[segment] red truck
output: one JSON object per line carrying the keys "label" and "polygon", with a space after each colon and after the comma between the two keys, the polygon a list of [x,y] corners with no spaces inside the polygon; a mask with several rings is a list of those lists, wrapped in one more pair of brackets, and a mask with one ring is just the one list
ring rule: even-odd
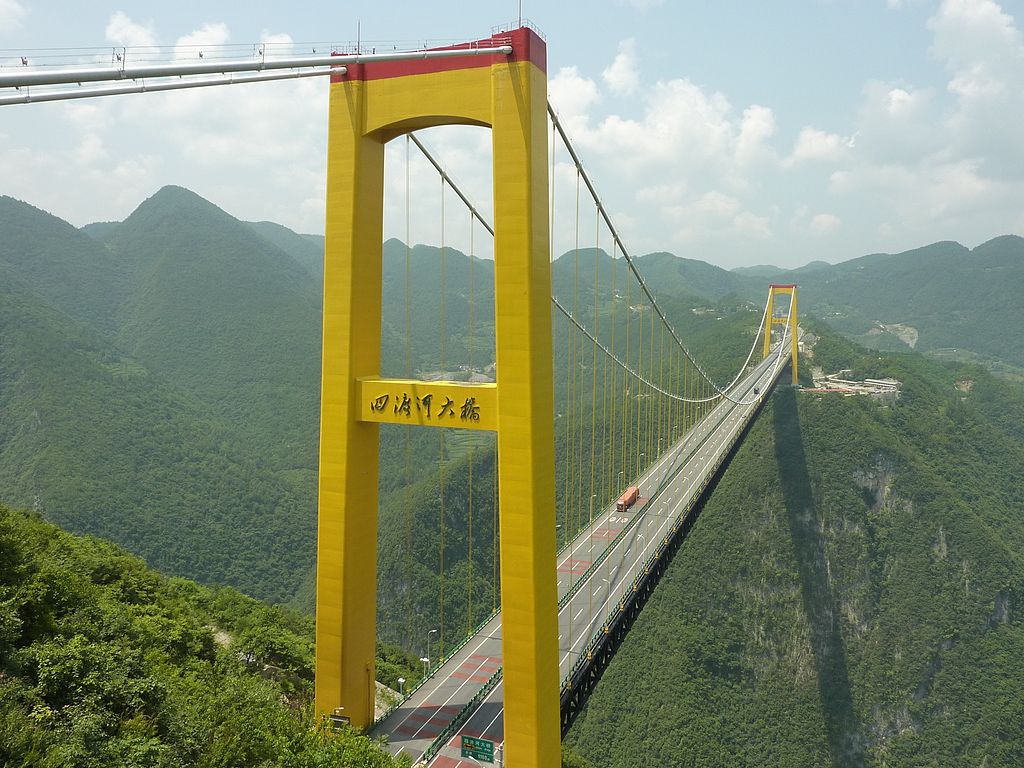
{"label": "red truck", "polygon": [[616,508],[618,512],[623,512],[637,501],[639,494],[639,490],[637,486],[629,486],[616,502]]}

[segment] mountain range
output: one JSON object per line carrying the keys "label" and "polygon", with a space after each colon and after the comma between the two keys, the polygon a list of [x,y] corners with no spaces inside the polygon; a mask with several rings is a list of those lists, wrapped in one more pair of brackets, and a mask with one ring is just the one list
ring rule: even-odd
{"label": "mountain range", "polygon": [[[681,753],[693,764],[859,765],[1020,764],[1024,711],[1012,703],[1024,655],[1019,616],[1024,404],[1018,388],[963,360],[977,360],[1010,375],[1024,365],[1019,312],[1024,240],[1008,234],[970,250],[953,242],[787,271],[765,265],[732,271],[659,252],[635,260],[676,329],[717,378],[725,379],[746,354],[768,282],[798,283],[803,321],[819,336],[814,365],[904,381],[902,399],[891,408],[856,399],[822,400],[787,390],[774,397],[672,568],[568,738],[594,765],[671,764]],[[67,529],[116,541],[162,572],[235,587],[265,600],[312,609],[323,239],[266,222],[242,222],[186,189],[167,186],[123,220],[77,228],[26,203],[0,196],[0,501],[33,510]],[[378,610],[381,636],[413,651],[439,619],[438,596],[448,580],[443,620],[450,627],[469,627],[493,608],[493,439],[387,426],[382,431]],[[383,371],[385,375],[494,375],[493,264],[455,251],[388,240],[384,245]],[[561,255],[552,266],[552,292],[591,327],[622,333],[648,315],[620,260],[590,248]],[[564,323],[555,322],[556,448],[566,446],[566,374],[575,363]],[[563,469],[556,468],[558,509],[567,504]],[[960,360],[954,367],[929,361],[911,350]],[[834,329],[883,352],[871,354],[836,335]],[[472,497],[476,519],[471,537],[464,523]],[[441,509],[447,530],[443,548],[436,527]]]}

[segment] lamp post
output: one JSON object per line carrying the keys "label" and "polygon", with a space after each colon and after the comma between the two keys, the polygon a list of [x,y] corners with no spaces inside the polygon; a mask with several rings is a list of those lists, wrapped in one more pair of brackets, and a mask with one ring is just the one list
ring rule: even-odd
{"label": "lamp post", "polygon": [[423,674],[424,678],[426,677],[430,660],[429,657],[421,657],[420,660],[424,666],[424,670]]}
{"label": "lamp post", "polygon": [[399,690],[400,696],[404,696],[404,684],[406,681],[406,679],[400,676],[397,681],[399,686]]}

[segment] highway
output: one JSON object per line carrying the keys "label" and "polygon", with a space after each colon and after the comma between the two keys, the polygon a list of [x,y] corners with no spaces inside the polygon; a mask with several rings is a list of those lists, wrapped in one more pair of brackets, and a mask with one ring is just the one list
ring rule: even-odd
{"label": "highway", "polygon": [[[697,502],[706,479],[714,475],[788,359],[788,350],[782,350],[783,359],[776,364],[779,348],[731,388],[730,395],[742,405],[723,399],[711,413],[652,464],[635,483],[641,489],[638,502],[621,514],[613,504],[599,513],[558,555],[559,635],[559,669],[563,684],[594,635],[602,631],[609,614],[614,613],[653,554]],[[503,741],[502,688],[500,681],[484,696],[479,693],[501,666],[501,615],[500,610],[396,709],[374,727],[372,736],[386,736],[391,754],[407,754],[418,761],[443,732],[445,741],[434,746],[430,765],[439,768],[469,768],[480,763],[459,758],[461,735],[481,737],[499,744]],[[470,717],[453,733],[444,733],[452,720],[475,697],[482,699]]]}

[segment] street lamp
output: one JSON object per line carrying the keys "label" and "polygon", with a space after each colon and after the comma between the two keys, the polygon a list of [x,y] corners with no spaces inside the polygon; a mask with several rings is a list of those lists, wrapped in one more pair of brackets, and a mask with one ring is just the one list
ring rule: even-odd
{"label": "street lamp", "polygon": [[406,679],[400,676],[397,681],[399,685],[399,690],[400,696],[404,696],[404,684],[406,681]]}
{"label": "street lamp", "polygon": [[426,654],[427,664],[429,667],[430,651],[429,653],[430,642],[430,638],[432,634],[436,634],[440,631],[437,629],[433,629],[427,632],[426,639]]}
{"label": "street lamp", "polygon": [[429,657],[421,657],[420,660],[424,666],[424,670],[423,674],[425,679],[427,674],[428,668],[430,661]]}

